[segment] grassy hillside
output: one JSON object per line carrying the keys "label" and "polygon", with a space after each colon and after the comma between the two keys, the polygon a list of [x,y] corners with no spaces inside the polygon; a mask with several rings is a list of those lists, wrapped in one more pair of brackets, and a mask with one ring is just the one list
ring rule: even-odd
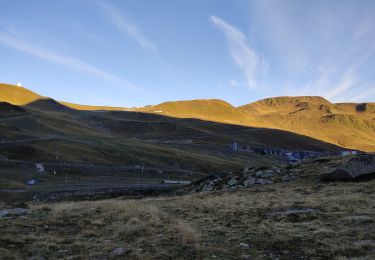
{"label": "grassy hillside", "polygon": [[244,115],[234,107],[230,104],[224,101],[216,99],[201,99],[197,100],[168,102],[167,102],[152,106],[140,108],[136,111],[151,112],[170,116],[174,117],[185,118],[197,118],[205,120],[215,121],[220,122],[238,124],[245,124],[251,121],[251,116],[246,116]]}
{"label": "grassy hillside", "polygon": [[[44,99],[48,99],[48,98],[41,96],[25,88],[16,85],[6,84],[0,83],[0,102],[7,102],[11,104],[16,105],[22,106],[36,102]],[[79,110],[118,110],[122,111],[127,109],[126,108],[118,107],[98,106],[86,105],[76,104],[62,101],[54,102],[59,103],[66,107]]]}
{"label": "grassy hillside", "polygon": [[[278,147],[278,148],[337,152],[341,148],[309,137],[281,130],[257,128],[241,125],[240,120],[247,120],[246,116],[227,103],[217,100],[204,100],[161,104],[152,108],[144,108],[145,112],[133,111],[74,109],[66,106],[62,103],[49,98],[43,98],[22,88],[3,85],[0,90],[12,88],[12,94],[27,104],[20,106],[12,99],[0,103],[0,161],[11,160],[11,164],[3,165],[1,175],[7,169],[15,174],[6,177],[9,188],[21,186],[29,178],[35,176],[46,185],[63,180],[66,173],[82,178],[93,171],[91,165],[102,165],[114,170],[110,174],[115,174],[119,170],[111,167],[122,166],[126,167],[122,174],[133,174],[135,165],[144,165],[146,169],[144,174],[148,174],[168,171],[171,173],[158,178],[168,178],[179,173],[184,178],[195,180],[207,174],[222,174],[243,168],[246,164],[258,165],[280,164],[280,158],[249,153],[234,153],[229,148],[229,144],[234,141],[254,146]],[[79,171],[57,171],[57,176],[53,173],[57,168],[56,164],[84,164]],[[38,175],[33,164],[39,162],[51,165],[45,177]],[[40,98],[31,102],[30,96]],[[177,116],[171,116],[177,111],[179,112]],[[166,112],[154,112],[160,109]],[[185,174],[192,171],[192,175]],[[197,117],[202,119],[189,118]]]}
{"label": "grassy hillside", "polygon": [[[252,133],[243,138],[237,133],[233,135],[220,133],[229,129],[225,124],[240,125],[247,127],[267,128],[284,130],[306,136],[339,146],[367,151],[375,151],[375,103],[369,103],[358,104],[352,103],[345,103],[333,104],[321,97],[308,96],[296,97],[279,97],[269,98],[236,108],[224,101],[215,99],[167,102],[152,106],[148,106],[128,111],[121,107],[87,106],[55,101],[38,95],[21,87],[0,84],[0,100],[15,105],[22,105],[39,114],[49,111],[50,115],[44,115],[43,119],[51,115],[52,120],[39,128],[50,128],[54,132],[82,133],[86,131],[91,132],[95,135],[131,137],[155,140],[175,139],[176,136],[190,141],[202,136],[207,142],[212,141],[212,133],[215,133],[215,140],[220,140],[221,144],[235,140],[271,145],[275,143],[279,146],[290,146],[290,143],[285,143],[280,139],[265,135],[265,130],[256,133]],[[63,115],[68,116],[72,123],[65,125],[59,130],[64,120],[58,118]],[[181,120],[180,119],[195,118],[203,121]],[[58,120],[57,127],[50,124]],[[108,112],[99,112],[94,110],[106,111]]]}
{"label": "grassy hillside", "polygon": [[14,105],[18,105],[22,106],[36,101],[42,99],[43,97],[25,88],[14,85],[6,84],[1,84],[0,82],[0,102],[7,102]]}
{"label": "grassy hillside", "polygon": [[347,103],[333,104],[320,97],[278,97],[259,101],[237,108],[244,113],[249,113],[257,118],[257,126],[271,127],[291,131],[305,135],[334,144],[349,148],[358,149],[366,151],[375,151],[375,122],[374,103],[361,103],[363,104]]}
{"label": "grassy hillside", "polygon": [[138,109],[137,111],[141,111],[166,115],[173,117],[184,118],[196,118],[218,122],[222,122],[247,126],[270,128],[290,131],[350,149],[357,149],[365,151],[375,151],[375,103],[343,103],[333,104],[321,97],[313,96],[302,96],[300,97],[277,97],[260,100],[237,108],[221,100],[199,100],[168,102],[153,106]]}

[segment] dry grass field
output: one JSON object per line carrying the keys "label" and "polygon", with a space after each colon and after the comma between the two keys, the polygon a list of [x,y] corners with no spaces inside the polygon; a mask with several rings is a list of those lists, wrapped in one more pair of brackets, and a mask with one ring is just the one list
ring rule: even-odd
{"label": "dry grass field", "polygon": [[320,164],[298,165],[302,171],[297,180],[291,182],[237,189],[227,192],[188,194],[176,197],[158,197],[136,200],[116,199],[96,201],[67,202],[48,204],[29,204],[28,215],[11,218],[0,219],[0,254],[3,258],[90,259],[116,258],[125,259],[364,259],[373,259],[375,255],[375,181],[351,183],[320,183],[318,179],[319,171],[323,169]]}

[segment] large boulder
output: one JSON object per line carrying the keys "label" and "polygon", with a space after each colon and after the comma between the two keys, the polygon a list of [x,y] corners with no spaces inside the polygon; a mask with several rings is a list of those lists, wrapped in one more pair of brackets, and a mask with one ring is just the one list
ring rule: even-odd
{"label": "large boulder", "polygon": [[321,181],[325,182],[334,181],[354,181],[367,180],[375,178],[375,156],[367,155],[362,155],[351,159],[345,163],[329,172],[322,174]]}

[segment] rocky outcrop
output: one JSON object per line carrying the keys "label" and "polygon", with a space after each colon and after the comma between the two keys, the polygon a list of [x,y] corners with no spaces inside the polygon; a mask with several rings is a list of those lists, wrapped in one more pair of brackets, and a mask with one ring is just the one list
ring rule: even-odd
{"label": "rocky outcrop", "polygon": [[322,174],[321,181],[325,182],[336,181],[356,181],[367,180],[375,178],[375,157],[370,155],[363,155],[353,158],[339,166],[333,169],[326,173]]}
{"label": "rocky outcrop", "polygon": [[254,169],[250,169],[246,168],[241,172],[233,173],[228,175],[220,176],[212,176],[196,184],[193,188],[193,192],[203,192],[218,191],[229,190],[242,187],[250,187],[260,185],[267,185],[272,184],[276,182],[286,182],[294,180],[298,171],[294,169],[289,170],[282,168],[276,167],[270,168],[266,168],[262,168]]}
{"label": "rocky outcrop", "polygon": [[28,211],[28,209],[22,208],[6,208],[8,209],[4,209],[0,210],[0,218],[5,217],[6,217],[10,218],[19,216],[26,215]]}

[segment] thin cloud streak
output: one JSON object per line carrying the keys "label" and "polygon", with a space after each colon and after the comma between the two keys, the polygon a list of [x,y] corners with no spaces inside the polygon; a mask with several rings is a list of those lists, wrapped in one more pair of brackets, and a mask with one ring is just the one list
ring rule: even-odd
{"label": "thin cloud streak", "polygon": [[106,1],[91,0],[93,3],[99,7],[105,13],[107,17],[114,26],[122,33],[123,33],[137,42],[141,47],[145,49],[153,52],[157,52],[158,50],[155,44],[146,37],[143,34],[134,23],[131,22],[127,17],[123,15],[119,9],[110,3]]}
{"label": "thin cloud streak", "polygon": [[371,98],[371,97],[375,98],[375,87],[373,87],[371,88],[366,91],[360,93],[351,98],[352,101],[360,101],[364,99]]}
{"label": "thin cloud streak", "polygon": [[357,83],[358,82],[355,75],[353,73],[349,72],[341,79],[341,81],[329,91],[325,93],[325,97],[329,99],[335,100],[348,90],[355,86]]}
{"label": "thin cloud streak", "polygon": [[249,10],[249,23],[254,36],[257,40],[257,46],[261,46],[259,50],[266,55],[272,62],[269,72],[270,77],[266,78],[266,84],[275,91],[280,92],[284,95],[321,95],[334,102],[341,101],[351,101],[357,92],[368,93],[368,95],[358,95],[362,100],[370,98],[371,91],[367,91],[370,84],[373,80],[373,73],[369,68],[374,66],[375,37],[371,30],[375,20],[373,14],[375,5],[360,5],[350,1],[343,3],[337,10],[337,4],[325,1],[303,2],[296,0],[280,1],[274,0],[252,1]]}
{"label": "thin cloud streak", "polygon": [[138,92],[142,91],[139,87],[125,80],[118,76],[112,74],[75,57],[67,56],[54,52],[44,50],[27,42],[13,36],[5,34],[0,32],[0,43],[34,56],[52,63],[58,64],[89,75],[101,78],[108,80],[125,87],[130,90]]}
{"label": "thin cloud streak", "polygon": [[224,32],[228,42],[230,50],[231,55],[233,59],[237,65],[243,72],[247,80],[247,84],[250,89],[254,90],[258,89],[257,80],[258,68],[260,65],[260,60],[257,54],[249,45],[246,36],[239,30],[233,26],[216,16],[210,16],[210,21],[217,27]]}

